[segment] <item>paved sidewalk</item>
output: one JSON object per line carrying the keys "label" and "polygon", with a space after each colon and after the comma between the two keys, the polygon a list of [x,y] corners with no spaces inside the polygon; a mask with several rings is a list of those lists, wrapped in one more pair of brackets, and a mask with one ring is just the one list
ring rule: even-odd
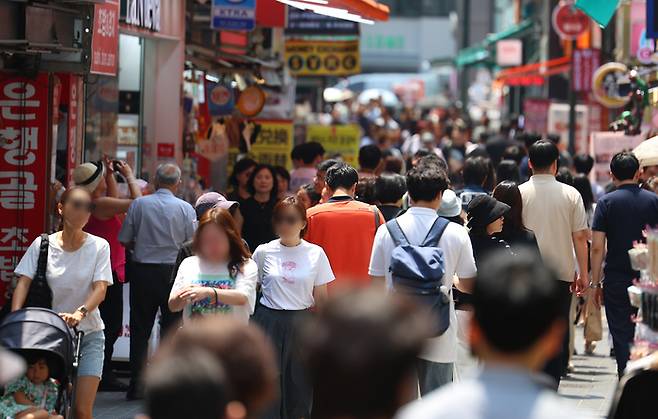
{"label": "paved sidewalk", "polygon": [[583,356],[584,352],[583,328],[578,327],[576,337],[576,349],[579,355],[573,357],[575,372],[570,377],[562,381],[559,390],[560,394],[574,402],[584,413],[592,415],[596,418],[607,418],[611,402],[617,383],[616,361],[609,357],[609,352],[607,327],[604,327],[603,340],[599,342],[593,356]]}
{"label": "paved sidewalk", "polygon": [[[604,340],[598,343],[594,356],[574,356],[575,372],[568,378],[562,381],[559,392],[565,397],[571,400],[587,414],[592,415],[596,418],[603,418],[607,417],[613,393],[617,384],[616,367],[615,361],[608,356],[610,351],[607,338],[607,330],[604,330]],[[99,393],[94,411],[94,419],[132,419],[138,414],[143,412],[141,402],[125,402],[125,393]],[[584,343],[582,335],[582,327],[578,327],[576,338],[576,348],[579,354],[584,354]]]}

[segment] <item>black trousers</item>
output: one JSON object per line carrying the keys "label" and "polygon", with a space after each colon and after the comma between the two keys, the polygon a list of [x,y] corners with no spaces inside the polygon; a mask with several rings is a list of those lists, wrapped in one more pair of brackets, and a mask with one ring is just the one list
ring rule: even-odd
{"label": "black trousers", "polygon": [[105,326],[104,332],[105,340],[105,345],[103,371],[103,379],[111,378],[113,374],[112,367],[112,358],[115,344],[122,332],[123,326],[123,283],[119,282],[117,273],[113,271],[113,284],[107,288],[107,290],[104,301],[99,306],[100,314]]}
{"label": "black trousers", "polygon": [[128,271],[130,284],[130,352],[131,384],[137,385],[141,378],[142,371],[146,362],[148,353],[148,343],[158,310],[161,312],[160,331],[161,340],[170,330],[174,330],[181,319],[180,313],[172,313],[168,307],[168,300],[172,285],[171,276],[174,265],[132,263]]}
{"label": "black trousers", "polygon": [[302,362],[297,340],[298,326],[308,311],[275,310],[259,305],[253,318],[254,322],[259,325],[270,338],[275,348],[276,359],[279,375],[279,399],[262,415],[261,419],[295,419],[310,418],[313,393]]}
{"label": "black trousers", "polygon": [[556,356],[549,360],[544,369],[544,373],[550,376],[555,382],[555,389],[557,390],[562,377],[566,372],[569,356],[570,345],[569,318],[571,303],[571,283],[563,281],[558,281],[560,289],[562,304],[561,311],[566,322],[567,329],[563,341],[562,349]]}
{"label": "black trousers", "polygon": [[632,275],[616,274],[607,273],[605,277],[603,290],[606,315],[610,333],[612,337],[619,377],[623,375],[627,363],[630,357],[630,351],[631,345],[634,339],[635,329],[635,325],[631,319],[632,316],[637,314],[637,309],[631,305],[627,289],[632,285]]}

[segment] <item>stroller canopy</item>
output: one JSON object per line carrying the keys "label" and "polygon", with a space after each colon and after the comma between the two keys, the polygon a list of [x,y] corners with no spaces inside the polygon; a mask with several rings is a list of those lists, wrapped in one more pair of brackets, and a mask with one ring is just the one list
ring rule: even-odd
{"label": "stroller canopy", "polygon": [[49,354],[49,358],[57,361],[56,370],[51,372],[50,376],[62,382],[66,382],[72,368],[74,354],[73,343],[73,337],[69,328],[62,318],[56,313],[50,310],[41,308],[27,308],[8,314],[0,326],[0,346],[19,353],[25,353],[31,351],[40,351]]}

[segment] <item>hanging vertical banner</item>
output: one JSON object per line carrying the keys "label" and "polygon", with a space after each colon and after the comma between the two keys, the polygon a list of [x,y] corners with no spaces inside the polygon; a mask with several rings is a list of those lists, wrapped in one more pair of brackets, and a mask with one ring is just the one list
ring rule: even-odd
{"label": "hanging vertical banner", "polygon": [[658,39],[658,0],[646,0],[646,38],[651,39]]}
{"label": "hanging vertical banner", "polygon": [[35,79],[0,73],[0,153],[0,240],[0,305],[5,304],[7,287],[12,281],[14,269],[20,258],[35,238],[45,230],[47,192],[48,188],[47,178],[48,142],[49,79],[47,74],[42,73]]}
{"label": "hanging vertical banner", "polygon": [[524,130],[527,132],[537,133],[543,136],[547,133],[548,121],[548,113],[550,105],[550,100],[542,98],[525,98],[523,104],[523,113],[525,117],[525,121]]}
{"label": "hanging vertical banner", "polygon": [[211,21],[211,28],[218,30],[252,31],[255,26],[256,8],[256,0],[212,0]]}
{"label": "hanging vertical banner", "polygon": [[588,92],[592,90],[592,78],[594,73],[598,68],[600,64],[599,54],[599,50],[595,49],[575,49],[573,53],[573,66],[574,64],[572,83],[572,89],[577,92]]}
{"label": "hanging vertical banner", "polygon": [[92,52],[90,70],[91,74],[97,74],[117,76],[117,59],[119,35],[119,2],[109,0],[102,4],[98,4],[94,6],[94,16],[92,38]]}
{"label": "hanging vertical banner", "polygon": [[82,107],[80,101],[82,94],[82,78],[77,75],[70,75],[69,88],[68,124],[67,143],[67,185],[71,185],[73,171],[78,163],[77,159],[77,155],[78,133],[79,135],[78,124],[79,120],[78,113]]}

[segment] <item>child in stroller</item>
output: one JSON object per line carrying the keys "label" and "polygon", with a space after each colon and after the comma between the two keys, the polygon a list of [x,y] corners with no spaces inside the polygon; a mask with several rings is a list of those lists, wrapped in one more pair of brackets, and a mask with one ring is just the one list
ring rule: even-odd
{"label": "child in stroller", "polygon": [[8,385],[4,395],[0,400],[0,418],[32,419],[64,419],[61,415],[56,414],[55,409],[58,396],[58,385],[55,380],[50,377],[50,367],[47,358],[39,353],[26,354],[28,368],[26,374]]}

